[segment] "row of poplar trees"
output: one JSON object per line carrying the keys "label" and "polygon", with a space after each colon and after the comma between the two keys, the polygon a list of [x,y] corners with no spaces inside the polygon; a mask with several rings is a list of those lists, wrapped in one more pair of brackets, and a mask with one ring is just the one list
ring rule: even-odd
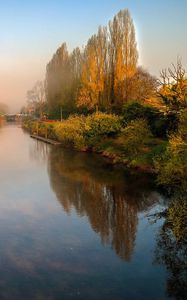
{"label": "row of poplar trees", "polygon": [[[139,75],[147,78],[147,74],[142,69],[137,67],[138,57],[137,45],[135,35],[135,30],[133,21],[128,10],[121,10],[106,27],[99,27],[98,32],[89,39],[86,46],[82,49],[76,47],[70,54],[65,43],[59,48],[47,66],[45,86],[46,88],[47,103],[50,111],[59,111],[60,107],[70,111],[76,108],[85,108],[89,110],[100,109],[109,110],[114,107],[120,107],[129,100],[136,97],[137,91],[132,89],[133,78],[139,79]],[[147,84],[153,84],[148,79]]]}

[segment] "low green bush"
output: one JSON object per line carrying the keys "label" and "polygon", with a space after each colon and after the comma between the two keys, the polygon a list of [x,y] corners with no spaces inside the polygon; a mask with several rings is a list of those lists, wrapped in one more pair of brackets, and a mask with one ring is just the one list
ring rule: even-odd
{"label": "low green bush", "polygon": [[179,118],[179,132],[182,136],[187,137],[187,109],[182,109],[184,110],[181,110]]}
{"label": "low green bush", "polygon": [[62,122],[57,122],[54,129],[57,137],[63,144],[70,145],[75,148],[80,150],[85,149],[85,150],[94,146],[99,142],[100,142],[102,138],[106,136],[110,136],[118,133],[121,129],[120,117],[111,114],[107,114],[99,112],[88,116],[72,116]]}
{"label": "low green bush", "polygon": [[25,129],[31,133],[29,134],[36,134],[40,136],[52,139],[57,139],[56,134],[55,136],[54,125],[55,123],[42,122],[31,119],[28,118],[23,121],[22,126]]}
{"label": "low green bush", "polygon": [[123,148],[125,153],[130,156],[132,157],[137,156],[138,152],[141,151],[142,147],[144,147],[149,139],[152,135],[150,130],[145,119],[138,119],[130,122],[122,131],[121,136],[120,138],[123,144]]}
{"label": "low green bush", "polygon": [[153,107],[134,102],[133,103],[127,104],[123,107],[122,120],[123,125],[126,126],[130,121],[142,118],[142,119],[146,120],[148,124],[153,135],[159,137],[166,137],[168,134],[176,131],[178,127],[178,117],[177,113],[173,112],[168,113],[164,113]]}
{"label": "low green bush", "polygon": [[64,145],[70,146],[79,149],[86,147],[86,146],[84,142],[84,135],[83,137],[85,130],[85,117],[83,116],[73,116],[69,118],[68,119],[61,122],[56,123],[54,129],[58,140]]}
{"label": "low green bush", "polygon": [[169,142],[165,152],[160,156],[156,158],[154,162],[156,170],[157,170],[158,174],[158,183],[169,188],[172,187],[172,189],[179,189],[179,188],[183,190],[186,189],[187,191],[187,144],[184,140],[180,135],[172,135],[169,140]]}
{"label": "low green bush", "polygon": [[86,117],[86,125],[85,129],[84,136],[86,142],[89,147],[95,146],[96,144],[100,143],[102,138],[107,136],[108,137],[116,135],[121,129],[121,125],[120,118],[117,116],[112,114],[108,114],[99,112],[100,113],[95,113]]}

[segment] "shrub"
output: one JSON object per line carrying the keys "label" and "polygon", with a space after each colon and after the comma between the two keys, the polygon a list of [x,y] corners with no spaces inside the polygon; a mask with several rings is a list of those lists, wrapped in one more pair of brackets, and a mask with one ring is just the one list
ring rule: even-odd
{"label": "shrub", "polygon": [[116,135],[121,129],[121,121],[119,117],[115,115],[111,114],[101,113],[103,112],[98,112],[93,114],[86,117],[86,123],[85,130],[84,134],[85,142],[89,148],[96,147],[94,146],[98,147],[103,142],[103,138]]}
{"label": "shrub", "polygon": [[158,183],[164,186],[174,189],[179,189],[177,188],[183,189],[183,190],[187,188],[187,143],[183,140],[181,136],[172,135],[169,140],[169,143],[164,154],[159,157],[158,156],[155,160],[155,167],[158,173]]}
{"label": "shrub", "polygon": [[22,127],[27,130],[31,133],[32,133],[34,132],[36,127],[36,123],[33,119],[27,118],[26,118],[23,120]]}
{"label": "shrub", "polygon": [[166,137],[168,133],[174,132],[177,130],[178,124],[178,117],[176,113],[172,112],[165,114],[162,112],[155,108],[150,106],[142,105],[139,103],[134,102],[129,104],[128,104],[123,107],[123,114],[122,121],[124,125],[127,125],[130,121],[142,118],[146,120],[151,130],[152,134],[158,137]]}
{"label": "shrub", "polygon": [[123,121],[126,126],[130,121],[137,119],[144,118],[145,116],[145,106],[141,105],[141,104],[136,102],[132,102],[132,103],[127,104],[123,106],[123,112],[122,110],[123,120]]}
{"label": "shrub", "polygon": [[55,124],[56,123],[52,124],[54,123],[46,123],[45,121],[44,126],[45,124],[44,136],[48,135],[47,136],[47,138],[54,139],[54,140],[57,139],[57,136],[56,136],[54,128]]}
{"label": "shrub", "polygon": [[89,139],[91,137],[104,136],[109,136],[114,135],[120,131],[121,130],[121,126],[120,119],[118,116],[112,114],[108,114],[99,112],[100,113],[95,113],[91,115],[89,115],[86,119],[86,135]]}
{"label": "shrub", "polygon": [[54,126],[55,133],[57,137],[60,142],[65,145],[69,145],[78,149],[80,149],[85,147],[84,142],[84,137],[83,137],[85,129],[85,117],[81,116],[73,116],[68,119],[61,122],[56,123],[55,128]]}
{"label": "shrub", "polygon": [[68,144],[80,150],[87,149],[92,147],[105,136],[110,136],[115,134],[119,132],[121,128],[120,118],[117,116],[111,114],[107,114],[99,112],[88,116],[87,117],[83,116],[73,116],[62,122],[58,122],[55,127],[55,132],[58,139],[60,141],[64,144]]}
{"label": "shrub", "polygon": [[185,110],[181,110],[180,116],[179,119],[179,133],[183,136],[185,137],[187,134],[187,109],[183,109]]}
{"label": "shrub", "polygon": [[36,121],[31,119],[27,119],[29,120],[24,120],[22,127],[27,130],[32,134],[38,134],[39,136],[46,137],[52,139],[57,139],[57,138],[55,134],[54,128],[54,124],[52,123]]}
{"label": "shrub", "polygon": [[133,157],[134,156],[136,156],[141,149],[146,144],[148,140],[151,136],[151,132],[147,124],[146,120],[140,119],[139,120],[135,120],[130,122],[122,131],[121,137],[122,139],[124,151],[127,154]]}

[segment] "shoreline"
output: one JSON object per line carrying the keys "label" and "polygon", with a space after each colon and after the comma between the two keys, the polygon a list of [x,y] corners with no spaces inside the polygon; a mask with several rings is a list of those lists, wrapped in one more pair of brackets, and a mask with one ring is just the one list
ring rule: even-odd
{"label": "shoreline", "polygon": [[[76,149],[67,145],[66,146],[61,143],[56,139],[57,140],[46,138],[46,137],[34,134],[30,134],[30,137],[39,141],[55,146],[60,146],[67,149],[70,149],[77,152],[94,153],[99,155],[110,160],[111,164],[116,165],[118,164],[119,165],[128,169],[135,170],[139,172],[150,174],[156,174],[156,170],[153,167],[153,166],[146,164],[132,166],[131,161],[126,158],[122,157],[116,153],[115,152],[111,153],[106,150],[102,151],[94,147],[87,149],[81,148],[83,149]],[[21,128],[25,129],[24,127]]]}

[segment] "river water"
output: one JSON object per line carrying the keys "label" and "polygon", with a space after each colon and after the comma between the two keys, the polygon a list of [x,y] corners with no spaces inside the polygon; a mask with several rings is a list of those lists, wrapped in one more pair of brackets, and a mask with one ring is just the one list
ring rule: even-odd
{"label": "river water", "polygon": [[97,155],[73,152],[39,142],[33,139],[18,126],[10,124],[0,128],[0,299],[18,300],[91,299],[122,299],[141,300],[168,299],[167,290],[167,272],[164,265],[158,264],[155,260],[155,254],[160,227],[164,223],[162,219],[154,223],[150,222],[148,215],[163,209],[165,199],[154,188],[150,176],[131,174],[116,166],[112,166],[108,161]]}

